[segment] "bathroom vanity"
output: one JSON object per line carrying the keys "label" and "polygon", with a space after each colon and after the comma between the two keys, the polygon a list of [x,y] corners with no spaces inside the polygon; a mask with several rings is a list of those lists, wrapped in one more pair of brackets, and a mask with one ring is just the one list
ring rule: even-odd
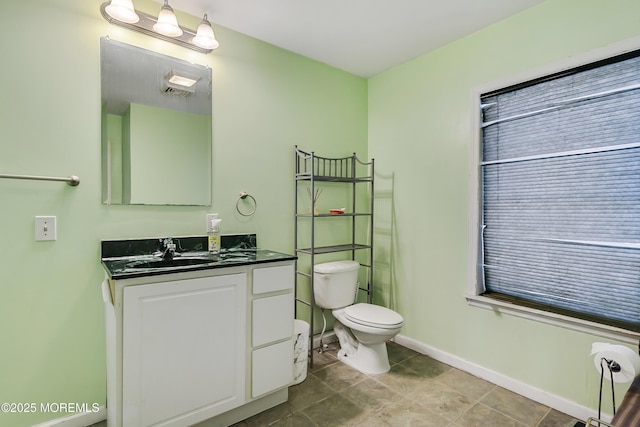
{"label": "bathroom vanity", "polygon": [[105,303],[107,329],[107,410],[109,427],[147,426],[190,426],[204,421],[203,426],[227,426],[285,401],[293,375],[293,308],[294,256],[246,247],[225,249],[217,258],[192,248],[206,247],[206,237],[174,238],[178,248],[169,258],[157,250],[149,254],[149,248],[157,247],[161,239],[102,241],[102,261],[108,274],[102,286]]}

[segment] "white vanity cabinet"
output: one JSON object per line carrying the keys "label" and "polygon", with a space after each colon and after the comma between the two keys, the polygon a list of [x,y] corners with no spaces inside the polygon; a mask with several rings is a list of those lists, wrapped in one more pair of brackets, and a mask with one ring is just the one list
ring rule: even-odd
{"label": "white vanity cabinet", "polygon": [[293,263],[281,266],[259,267],[253,268],[252,331],[252,367],[251,396],[254,398],[276,389],[283,387],[291,383],[293,379],[293,329],[294,307],[293,294],[294,270]]}
{"label": "white vanity cabinet", "polygon": [[124,426],[150,426],[167,420],[176,419],[175,425],[186,425],[220,414],[243,404],[245,396],[245,367],[243,361],[245,357],[246,303],[246,273],[206,277],[127,287],[123,289],[123,300],[122,417]]}
{"label": "white vanity cabinet", "polygon": [[107,399],[108,427],[169,426],[190,426],[202,422],[202,427],[227,426],[286,401],[293,374],[293,296],[294,268],[292,260],[140,277],[107,279],[103,285],[107,314]]}

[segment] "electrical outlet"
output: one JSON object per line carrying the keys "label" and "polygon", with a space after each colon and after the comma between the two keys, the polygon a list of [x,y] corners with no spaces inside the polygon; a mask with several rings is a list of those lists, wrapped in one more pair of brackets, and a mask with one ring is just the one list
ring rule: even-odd
{"label": "electrical outlet", "polygon": [[43,241],[56,240],[57,237],[56,232],[56,216],[35,216],[35,241]]}
{"label": "electrical outlet", "polygon": [[211,214],[206,214],[206,229],[208,233],[213,231],[211,226],[211,222],[213,219],[217,219],[219,218],[219,214],[215,213],[209,213]]}

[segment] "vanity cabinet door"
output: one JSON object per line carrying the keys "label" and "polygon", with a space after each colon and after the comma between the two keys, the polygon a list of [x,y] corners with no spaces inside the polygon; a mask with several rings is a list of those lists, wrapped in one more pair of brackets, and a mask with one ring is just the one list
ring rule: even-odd
{"label": "vanity cabinet door", "polygon": [[289,340],[252,351],[252,397],[257,397],[266,393],[289,385],[293,379],[293,340]]}
{"label": "vanity cabinet door", "polygon": [[246,317],[246,273],[124,287],[123,320],[123,426],[147,426],[164,422],[172,426],[188,426],[229,410],[245,403]]}

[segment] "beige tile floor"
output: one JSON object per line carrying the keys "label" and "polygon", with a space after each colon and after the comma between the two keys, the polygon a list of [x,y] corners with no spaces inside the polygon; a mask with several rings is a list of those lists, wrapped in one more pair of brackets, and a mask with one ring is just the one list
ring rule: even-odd
{"label": "beige tile floor", "polygon": [[307,379],[303,383],[289,388],[289,401],[241,422],[233,427],[258,426],[347,426],[380,427],[384,426],[483,427],[572,427],[578,421],[569,416],[394,343],[388,343],[391,371],[387,374],[371,376],[363,374],[337,360],[337,344],[331,344],[327,352],[314,355],[314,367],[308,371]]}
{"label": "beige tile floor", "polygon": [[[343,426],[379,427],[386,426],[463,427],[573,427],[577,421],[571,417],[421,354],[391,342],[387,344],[392,371],[386,374],[371,376],[360,373],[339,361],[336,356],[337,344],[331,344],[328,351],[314,356],[314,367],[308,371],[307,379],[300,384],[289,388],[289,401],[234,425],[234,427],[261,426],[326,427]],[[105,422],[94,425],[98,427],[107,426]]]}

